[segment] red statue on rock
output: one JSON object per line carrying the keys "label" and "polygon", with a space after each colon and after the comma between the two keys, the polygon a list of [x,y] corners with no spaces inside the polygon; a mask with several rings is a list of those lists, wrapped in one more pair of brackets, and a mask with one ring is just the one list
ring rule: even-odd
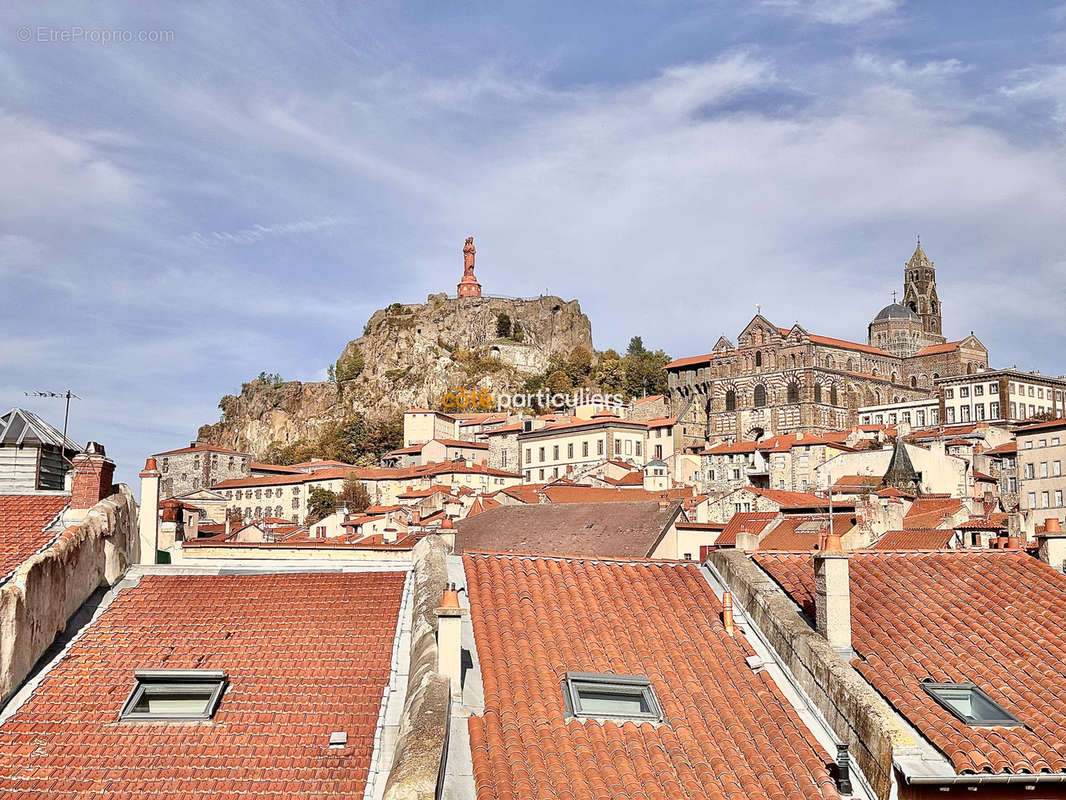
{"label": "red statue on rock", "polygon": [[464,274],[457,288],[457,296],[461,298],[466,297],[481,297],[481,287],[474,274],[474,266],[476,250],[473,241],[473,237],[468,237],[463,248],[464,260]]}

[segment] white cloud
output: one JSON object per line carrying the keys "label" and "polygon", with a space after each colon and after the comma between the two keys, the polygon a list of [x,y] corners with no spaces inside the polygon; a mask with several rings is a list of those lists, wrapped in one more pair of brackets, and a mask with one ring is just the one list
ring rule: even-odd
{"label": "white cloud", "polygon": [[804,17],[820,23],[835,25],[854,25],[878,16],[889,14],[899,8],[901,0],[762,0],[763,5],[781,10],[790,14]]}
{"label": "white cloud", "polygon": [[335,226],[341,222],[338,218],[326,216],[322,218],[267,225],[257,224],[250,227],[234,231],[224,232],[215,231],[206,233],[195,232],[186,236],[187,240],[199,245],[210,247],[224,245],[234,245],[251,244],[266,238],[289,236],[314,232]]}

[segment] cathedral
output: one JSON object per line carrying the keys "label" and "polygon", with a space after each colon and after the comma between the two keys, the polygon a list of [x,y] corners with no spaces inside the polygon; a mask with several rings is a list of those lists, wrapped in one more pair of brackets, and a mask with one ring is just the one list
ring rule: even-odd
{"label": "cathedral", "polygon": [[758,313],[739,334],[736,344],[721,336],[711,353],[676,360],[667,365],[668,387],[685,447],[783,434],[842,430],[856,423],[858,407],[934,397],[937,378],[973,373],[988,367],[988,351],[973,334],[951,342],[942,334],[942,308],[936,287],[935,267],[919,243],[904,268],[903,302],[894,302],[879,311],[868,326],[866,344],[814,334],[798,324],[782,329]]}

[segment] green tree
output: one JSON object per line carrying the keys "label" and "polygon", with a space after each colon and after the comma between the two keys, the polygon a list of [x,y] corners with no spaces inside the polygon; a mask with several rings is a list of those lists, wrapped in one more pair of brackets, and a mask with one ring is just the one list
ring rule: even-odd
{"label": "green tree", "polygon": [[365,510],[371,503],[370,495],[362,481],[361,482],[353,471],[346,478],[341,490],[337,495],[337,501],[345,506],[349,512],[357,513]]}
{"label": "green tree", "polygon": [[639,355],[646,352],[641,336],[633,336],[631,339],[627,348],[627,356]]}
{"label": "green tree", "polygon": [[574,384],[582,383],[590,374],[592,367],[592,355],[587,349],[581,346],[577,346],[573,348],[568,357],[564,368],[566,373],[571,379]]}
{"label": "green tree", "polygon": [[664,393],[667,387],[664,367],[670,360],[668,355],[662,350],[650,351],[645,351],[634,354],[627,354],[624,360],[625,382],[625,391],[631,396],[637,397],[647,395]]}
{"label": "green tree", "polygon": [[510,317],[505,313],[501,313],[497,316],[496,323],[496,334],[498,338],[510,338],[512,333],[512,322]]}
{"label": "green tree", "polygon": [[308,513],[304,524],[312,524],[328,516],[334,512],[336,505],[336,496],[332,491],[315,486],[310,489],[308,504]]}
{"label": "green tree", "polygon": [[563,371],[559,370],[551,373],[545,381],[545,388],[553,394],[558,393],[566,394],[572,392],[574,387],[573,383],[569,376]]}
{"label": "green tree", "polygon": [[363,371],[365,364],[364,358],[358,346],[353,345],[351,353],[347,355],[343,355],[336,361],[334,372],[334,379],[338,383],[356,378]]}
{"label": "green tree", "polygon": [[514,321],[512,325],[511,339],[519,344],[524,341],[524,333],[518,321]]}

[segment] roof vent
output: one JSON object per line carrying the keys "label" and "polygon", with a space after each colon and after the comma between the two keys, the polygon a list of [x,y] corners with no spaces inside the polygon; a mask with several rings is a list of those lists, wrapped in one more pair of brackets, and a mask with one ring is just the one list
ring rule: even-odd
{"label": "roof vent", "polygon": [[849,745],[845,743],[839,743],[836,745],[837,753],[837,765],[836,786],[839,793],[844,794],[852,794],[853,791],[850,776],[850,762]]}
{"label": "roof vent", "polygon": [[335,731],[330,733],[329,744],[329,749],[343,749],[347,744],[347,733],[344,731]]}
{"label": "roof vent", "polygon": [[756,673],[766,665],[764,661],[759,655],[754,655],[746,658],[746,662],[751,669]]}
{"label": "roof vent", "polygon": [[88,454],[104,456],[106,455],[105,449],[103,445],[94,441],[89,441],[86,446],[85,450]]}

